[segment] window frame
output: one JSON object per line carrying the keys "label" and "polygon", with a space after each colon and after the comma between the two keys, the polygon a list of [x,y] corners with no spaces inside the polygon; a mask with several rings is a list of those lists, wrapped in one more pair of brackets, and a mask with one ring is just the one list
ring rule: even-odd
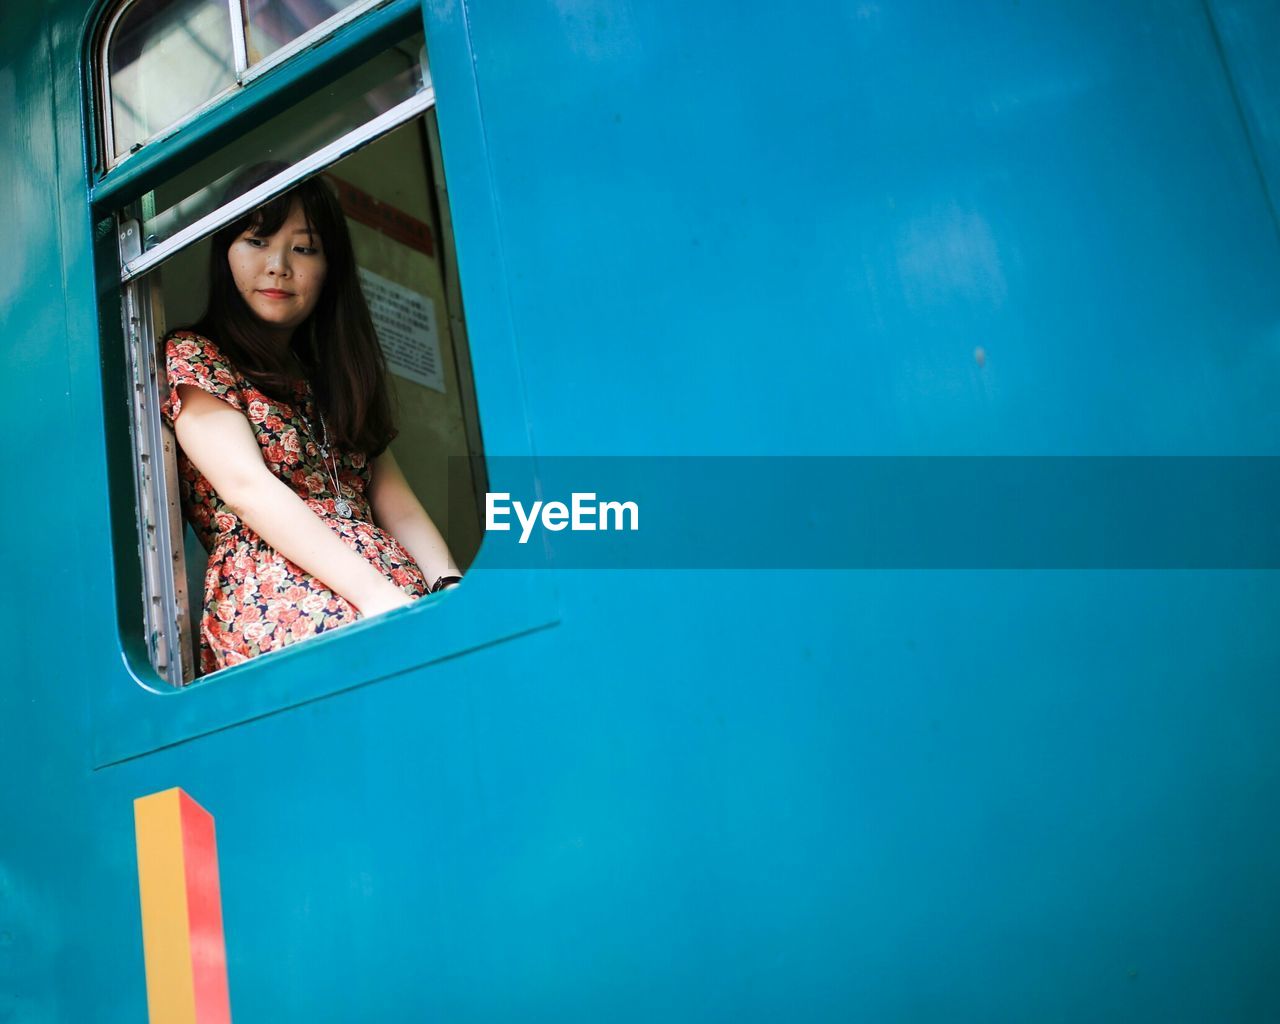
{"label": "window frame", "polygon": [[[95,208],[109,202],[118,208],[144,195],[149,184],[185,171],[209,153],[234,140],[240,130],[256,127],[276,112],[371,58],[404,34],[407,20],[422,9],[419,0],[381,0],[361,17],[337,26],[303,52],[293,53],[256,76],[252,85],[228,91],[155,136],[137,152],[109,167],[102,156],[105,144],[101,128],[102,108],[109,99],[96,65],[104,52],[97,32],[81,55],[81,66],[87,70],[83,96],[76,96],[76,106],[85,110],[87,133],[90,139],[89,164],[93,169],[89,200]],[[121,0],[104,0],[104,12],[97,17],[99,22]]]}
{"label": "window frame", "polygon": [[[463,587],[219,672],[215,678],[184,689],[167,686],[151,667],[140,622],[138,597],[142,592],[132,444],[119,412],[130,378],[122,320],[120,262],[115,232],[106,230],[117,212],[177,167],[188,166],[219,146],[226,125],[265,119],[306,91],[305,84],[332,78],[336,68],[357,63],[408,25],[421,26],[428,40],[432,81],[448,90],[448,102],[434,105],[440,130],[461,291],[465,301],[469,354],[476,380],[480,427],[488,451],[528,458],[500,460],[493,490],[527,491],[536,487],[531,434],[513,329],[496,205],[465,16],[414,0],[392,0],[352,22],[301,57],[278,64],[238,96],[204,115],[210,124],[193,123],[192,130],[154,142],[148,159],[116,167],[89,189],[99,335],[87,341],[100,351],[98,430],[104,430],[113,551],[115,615],[123,675],[94,688],[93,765],[103,767],[343,691],[414,672],[443,659],[544,629],[559,622],[558,600],[544,551],[531,570],[486,570],[483,542]],[[94,147],[94,37],[85,34],[79,104],[85,118],[84,144]]]}
{"label": "window frame", "polygon": [[99,73],[97,77],[99,165],[108,171],[121,165],[156,141],[177,133],[253,81],[367,13],[389,4],[392,0],[361,0],[344,8],[256,63],[249,66],[246,33],[247,12],[244,0],[226,0],[231,33],[234,79],[232,84],[173,122],[139,142],[125,153],[117,154],[115,146],[114,121],[108,52],[116,30],[136,0],[124,0],[110,14],[101,31],[95,56]]}

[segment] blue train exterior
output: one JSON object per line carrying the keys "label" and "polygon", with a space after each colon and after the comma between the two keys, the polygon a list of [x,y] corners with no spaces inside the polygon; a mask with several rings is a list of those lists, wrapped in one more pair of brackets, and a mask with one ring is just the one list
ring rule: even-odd
{"label": "blue train exterior", "polygon": [[[1280,583],[1274,571],[752,571],[482,571],[442,600],[281,659],[281,668],[162,694],[142,686],[128,645],[129,467],[118,421],[119,358],[104,349],[104,325],[119,319],[95,258],[86,156],[85,45],[99,10],[84,0],[51,0],[6,11],[0,51],[4,514],[3,662],[0,704],[0,1022],[138,1022],[147,1012],[132,801],[178,785],[216,816],[231,1005],[236,1021],[1263,1021],[1280,1019]],[[486,443],[498,455],[1280,455],[1280,70],[1280,7],[1250,0],[1150,3],[633,3],[628,0],[427,0],[423,5]],[[752,495],[731,495],[730,515],[750,516]]]}

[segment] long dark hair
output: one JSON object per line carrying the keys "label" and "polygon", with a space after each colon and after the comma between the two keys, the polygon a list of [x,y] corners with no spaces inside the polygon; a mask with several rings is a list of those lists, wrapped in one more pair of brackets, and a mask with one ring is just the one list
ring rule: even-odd
{"label": "long dark hair", "polygon": [[[382,452],[396,433],[387,389],[385,361],[359,281],[355,258],[344,214],[333,191],[319,178],[307,179],[213,234],[210,253],[208,305],[201,319],[190,328],[214,341],[242,374],[268,395],[287,402],[292,401],[288,356],[270,344],[235,285],[228,259],[229,246],[247,229],[262,237],[272,235],[284,224],[295,201],[300,203],[309,231],[319,235],[327,261],[326,276],[317,305],[310,316],[293,331],[290,347],[307,373],[329,435],[336,445],[374,457]],[[242,194],[287,167],[282,163],[264,163],[248,168],[230,184],[223,202]]]}

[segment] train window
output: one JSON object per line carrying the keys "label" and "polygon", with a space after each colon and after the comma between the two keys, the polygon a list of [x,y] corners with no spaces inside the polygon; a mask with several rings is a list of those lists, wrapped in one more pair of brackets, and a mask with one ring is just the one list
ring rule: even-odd
{"label": "train window", "polygon": [[236,84],[230,22],[225,0],[178,0],[174,2],[143,0],[121,10],[119,20],[107,37],[106,56],[110,101],[106,126],[114,158],[120,156]]}
{"label": "train window", "polygon": [[320,28],[354,4],[337,0],[248,0],[244,10],[248,59],[250,67]]}
{"label": "train window", "polygon": [[[167,395],[165,340],[175,328],[199,321],[208,302],[212,237],[261,204],[318,176],[339,202],[351,240],[358,273],[388,369],[388,383],[399,431],[390,448],[408,483],[440,530],[460,567],[468,566],[482,540],[483,450],[431,87],[422,33],[409,17],[402,35],[325,86],[245,123],[231,142],[135,188],[136,198],[111,210],[117,236],[122,320],[130,383],[130,407],[142,572],[142,633],[152,666],[160,678],[177,687],[241,657],[215,661],[208,648],[209,618],[219,613],[206,580],[215,537],[205,520],[199,534],[183,521],[183,503],[193,506],[193,477],[180,481],[177,441],[163,411]],[[338,5],[334,2],[287,5],[294,19],[278,4],[249,1],[246,17],[278,51],[317,28]],[[465,486],[472,500],[462,504],[446,490],[460,481],[445,470],[451,456],[472,469]],[[248,191],[234,187],[248,169],[256,175]],[[174,8],[144,0],[125,11]],[[150,131],[167,113],[138,129]],[[308,635],[291,631],[288,641]]]}
{"label": "train window", "polygon": [[169,129],[173,129],[293,54],[384,0],[287,0],[136,0],[120,5],[105,22],[99,58],[101,67],[103,162],[109,167]]}

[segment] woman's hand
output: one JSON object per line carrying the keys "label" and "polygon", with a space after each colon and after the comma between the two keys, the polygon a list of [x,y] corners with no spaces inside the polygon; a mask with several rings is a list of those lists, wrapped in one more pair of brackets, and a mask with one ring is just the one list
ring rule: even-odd
{"label": "woman's hand", "polygon": [[371,617],[412,603],[416,598],[410,595],[393,584],[389,584],[385,592],[381,590],[357,608],[363,617]]}

